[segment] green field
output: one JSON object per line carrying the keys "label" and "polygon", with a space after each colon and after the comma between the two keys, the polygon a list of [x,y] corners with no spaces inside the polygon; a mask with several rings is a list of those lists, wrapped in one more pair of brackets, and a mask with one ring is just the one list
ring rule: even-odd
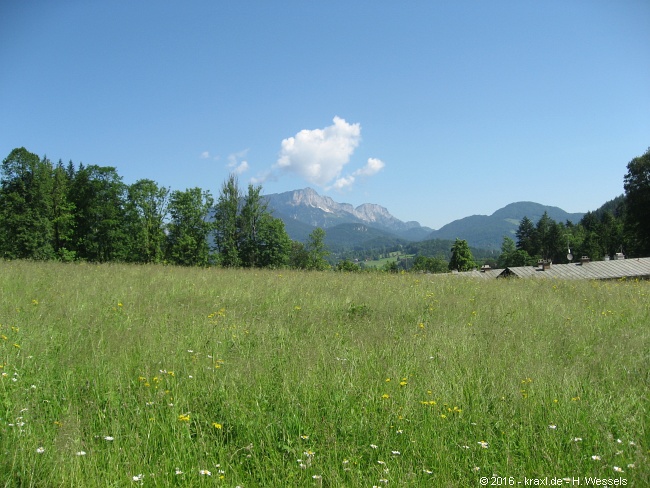
{"label": "green field", "polygon": [[369,268],[383,268],[387,263],[396,262],[398,258],[407,258],[410,262],[415,258],[415,254],[408,254],[392,252],[393,253],[389,253],[389,256],[376,260],[369,260],[363,262],[364,267]]}
{"label": "green field", "polygon": [[[624,482],[629,486],[650,486],[650,441],[648,393],[650,389],[650,281],[572,282],[506,280],[480,281],[448,275],[223,270],[149,266],[0,262],[0,480],[3,486],[183,486],[266,487],[479,486],[480,476],[499,486],[519,485],[532,478],[558,478],[564,486],[586,486],[585,477]],[[580,478],[580,485],[561,479]]]}

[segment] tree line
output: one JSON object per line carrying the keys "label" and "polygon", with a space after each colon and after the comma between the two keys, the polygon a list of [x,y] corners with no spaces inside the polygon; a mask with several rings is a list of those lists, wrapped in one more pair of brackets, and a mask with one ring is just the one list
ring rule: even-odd
{"label": "tree line", "polygon": [[627,166],[627,172],[624,178],[624,194],[606,203],[598,210],[589,212],[575,225],[571,222],[556,222],[545,213],[535,224],[528,218],[523,218],[516,232],[516,242],[509,237],[504,238],[498,263],[498,267],[533,265],[541,259],[559,263],[568,263],[570,253],[574,259],[586,256],[593,260],[600,260],[621,253],[629,257],[646,257],[650,255],[650,148],[642,156],[634,158]]}
{"label": "tree line", "polygon": [[[46,157],[41,158],[23,148],[16,148],[3,160],[0,175],[0,257],[7,259],[24,259],[102,262],[165,263],[188,266],[260,267],[322,270],[330,267],[323,228],[314,230],[306,243],[292,241],[287,234],[282,220],[272,216],[259,186],[249,185],[245,192],[240,189],[236,176],[230,175],[223,184],[216,202],[210,192],[197,188],[171,191],[146,178],[129,185],[124,183],[114,167],[93,165],[53,163]],[[437,245],[428,250],[426,243],[417,243],[416,255],[408,267],[417,271],[442,272],[453,270],[465,271],[483,264],[499,267],[535,265],[540,259],[561,263],[566,262],[569,249],[574,256],[587,255],[594,261],[621,251],[630,257],[650,256],[650,147],[645,154],[630,161],[624,180],[624,194],[583,217],[579,223],[556,222],[545,213],[536,223],[524,216],[515,234],[516,240],[504,236],[500,254],[496,260],[483,255],[475,259],[466,241],[458,239],[444,254]],[[348,255],[334,267],[341,271],[357,271],[361,269]],[[388,271],[398,271],[401,265],[393,263]]]}
{"label": "tree line", "polygon": [[148,179],[139,180],[130,185],[125,184],[114,167],[93,165],[53,163],[46,157],[41,158],[23,148],[16,148],[3,160],[0,176],[0,257],[7,259],[22,259],[99,262],[164,263],[188,266],[261,267],[275,268],[291,266],[306,269],[324,269],[329,267],[323,229],[315,229],[306,243],[292,242],[285,230],[283,221],[273,217],[261,195],[261,187],[249,185],[246,193],[241,191],[236,176],[232,175],[224,182],[216,202],[210,192],[197,188],[171,191]]}

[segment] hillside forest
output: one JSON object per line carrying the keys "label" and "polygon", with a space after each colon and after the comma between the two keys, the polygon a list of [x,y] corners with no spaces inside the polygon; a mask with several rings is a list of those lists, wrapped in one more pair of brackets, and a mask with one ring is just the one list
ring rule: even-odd
{"label": "hillside forest", "polygon": [[147,178],[129,185],[123,182],[115,167],[54,162],[21,148],[14,149],[3,161],[0,176],[0,256],[5,259],[140,263],[162,263],[185,266],[207,266],[325,270],[360,271],[369,256],[394,254],[396,258],[381,268],[385,271],[405,270],[439,272],[470,269],[485,264],[495,267],[535,265],[540,258],[559,263],[566,262],[569,248],[574,256],[586,255],[595,261],[622,251],[628,257],[650,256],[650,150],[629,162],[624,177],[624,194],[587,213],[579,222],[556,222],[545,213],[536,223],[523,217],[514,237],[504,236],[500,253],[471,248],[462,239],[380,243],[362,248],[329,250],[325,244],[325,231],[317,227],[305,242],[291,241],[282,220],[274,217],[263,195],[261,186],[250,185],[242,191],[235,175],[230,175],[215,198],[209,191],[197,187],[173,191]]}

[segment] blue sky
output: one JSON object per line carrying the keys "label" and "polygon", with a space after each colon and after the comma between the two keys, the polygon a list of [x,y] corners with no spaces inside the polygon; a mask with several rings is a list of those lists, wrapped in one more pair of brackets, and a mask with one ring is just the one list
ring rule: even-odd
{"label": "blue sky", "polygon": [[514,201],[532,201],[576,212],[592,210],[622,193],[627,163],[650,147],[650,4],[647,0],[505,1],[199,1],[82,1],[0,2],[0,158],[18,146],[56,161],[115,166],[127,184],[146,177],[174,190],[199,186],[217,195],[222,182],[234,170],[242,184],[261,183],[266,194],[310,187],[340,202],[381,204],[401,220],[415,220],[434,229],[471,214],[489,214]]}

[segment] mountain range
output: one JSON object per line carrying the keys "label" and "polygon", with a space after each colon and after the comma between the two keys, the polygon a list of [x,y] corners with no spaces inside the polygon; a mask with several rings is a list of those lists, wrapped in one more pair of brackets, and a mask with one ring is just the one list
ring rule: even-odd
{"label": "mountain range", "polygon": [[410,242],[439,239],[444,240],[465,239],[470,246],[477,248],[499,250],[505,235],[515,239],[515,233],[522,218],[527,217],[535,224],[545,211],[550,218],[558,222],[570,221],[577,224],[585,213],[568,213],[558,207],[548,206],[532,202],[517,202],[509,204],[490,215],[474,215],[456,220],[436,230],[421,225],[415,221],[402,221],[393,216],[385,207],[377,204],[366,203],[356,207],[347,203],[339,203],[327,196],[322,196],[309,187],[304,189],[265,195],[268,207],[274,216],[283,220],[288,234],[294,240],[304,242],[315,228],[320,227],[326,230],[326,244],[333,249],[364,247],[375,245],[389,245]]}

